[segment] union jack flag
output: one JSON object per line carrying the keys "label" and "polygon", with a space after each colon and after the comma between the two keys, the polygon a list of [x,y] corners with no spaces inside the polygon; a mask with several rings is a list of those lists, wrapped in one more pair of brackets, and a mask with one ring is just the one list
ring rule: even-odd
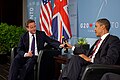
{"label": "union jack flag", "polygon": [[54,5],[53,14],[52,27],[53,37],[62,43],[63,41],[63,35],[65,39],[68,39],[72,37],[70,26],[70,25],[67,9],[67,0],[54,0]]}
{"label": "union jack flag", "polygon": [[52,8],[51,1],[49,0],[41,0],[40,13],[40,31],[43,31],[47,34],[45,35],[51,36],[52,34],[51,28],[52,22]]}

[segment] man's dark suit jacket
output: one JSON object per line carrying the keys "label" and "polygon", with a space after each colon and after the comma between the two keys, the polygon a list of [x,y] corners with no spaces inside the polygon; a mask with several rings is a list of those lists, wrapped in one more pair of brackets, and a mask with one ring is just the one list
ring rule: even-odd
{"label": "man's dark suit jacket", "polygon": [[[99,49],[98,50],[98,51],[95,56],[93,64],[116,64],[120,64],[120,39],[117,37],[109,34],[103,41]],[[76,56],[72,56],[70,60],[63,70],[61,76],[60,74],[59,80],[76,80],[80,79],[83,73],[83,70],[84,72],[86,66],[90,64],[92,64],[92,63],[86,61],[82,58],[78,56],[74,55]],[[93,49],[95,45],[97,42],[97,40],[95,43],[88,52],[88,53],[85,54],[89,57],[91,54],[92,56]],[[77,50],[76,48],[75,50]]]}
{"label": "man's dark suit jacket", "polygon": [[[104,40],[101,45],[98,51],[95,56],[94,61],[95,64],[120,64],[120,56],[119,58],[120,54],[120,39],[117,37],[112,35],[108,35]],[[90,56],[92,53],[92,49],[93,51],[94,46],[95,45],[97,41],[96,41],[94,45],[93,45],[90,50],[87,54],[87,56]]]}
{"label": "man's dark suit jacket", "polygon": [[[45,32],[41,31],[38,31],[37,29],[36,33],[37,47],[38,51],[37,49],[38,53],[39,51],[44,49],[44,45],[46,41],[49,45],[51,45],[56,48],[59,48],[60,43],[59,42],[54,40],[47,36],[46,36]],[[21,43],[19,43],[17,51],[19,55],[22,55],[20,56],[24,57],[24,54],[28,52],[29,48],[29,33],[27,32],[21,37],[20,42]]]}
{"label": "man's dark suit jacket", "polygon": [[[19,78],[21,79],[19,80],[33,80],[34,76],[33,74],[34,74],[33,70],[34,68],[34,64],[35,64],[37,60],[36,59],[38,58],[34,57],[29,57],[31,58],[27,57],[24,57],[24,54],[28,52],[29,48],[29,43],[30,45],[29,40],[29,32],[27,32],[21,36],[20,43],[18,44],[17,53],[18,53],[14,59],[10,67],[9,76],[8,80],[17,80],[19,74],[17,73],[19,73],[19,69],[22,68],[22,70]],[[51,45],[56,48],[59,48],[60,42],[57,41],[50,38],[51,37],[46,36],[45,32],[41,31],[38,31],[37,29],[36,33],[37,49],[39,50],[37,50],[39,54],[39,51],[44,49],[44,46],[45,42],[49,44],[50,45]]]}

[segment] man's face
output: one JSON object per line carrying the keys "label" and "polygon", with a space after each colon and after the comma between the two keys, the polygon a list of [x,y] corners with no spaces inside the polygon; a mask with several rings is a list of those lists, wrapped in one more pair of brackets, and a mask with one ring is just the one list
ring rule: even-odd
{"label": "man's face", "polygon": [[32,23],[29,23],[27,29],[31,34],[35,34],[36,32],[36,25],[33,21]]}
{"label": "man's face", "polygon": [[95,33],[97,37],[101,37],[103,32],[103,27],[97,22],[96,21],[94,32],[95,30]]}

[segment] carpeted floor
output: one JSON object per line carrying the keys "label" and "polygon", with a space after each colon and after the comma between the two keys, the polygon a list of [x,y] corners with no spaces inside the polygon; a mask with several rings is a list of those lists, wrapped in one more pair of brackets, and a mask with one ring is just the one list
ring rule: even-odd
{"label": "carpeted floor", "polygon": [[8,61],[2,60],[4,61],[0,62],[0,80],[8,80],[8,75],[10,64],[10,56],[7,56],[6,60]]}
{"label": "carpeted floor", "polygon": [[10,63],[5,63],[7,64],[0,64],[0,80],[8,80],[8,74]]}

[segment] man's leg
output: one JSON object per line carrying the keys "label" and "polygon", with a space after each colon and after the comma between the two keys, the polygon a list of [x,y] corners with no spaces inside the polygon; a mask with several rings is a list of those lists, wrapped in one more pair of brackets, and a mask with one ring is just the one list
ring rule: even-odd
{"label": "man's leg", "polygon": [[[59,80],[77,80],[79,77],[80,76],[82,67],[87,65],[89,63],[85,61],[85,60],[78,56],[73,56],[70,60],[68,64],[67,64],[63,70],[61,75],[60,76]],[[67,79],[64,79],[65,78]]]}
{"label": "man's leg", "polygon": [[105,73],[101,79],[102,80],[120,80],[120,75],[112,73]]}
{"label": "man's leg", "polygon": [[17,80],[18,76],[19,70],[23,65],[25,61],[24,61],[23,57],[22,59],[19,55],[16,55],[16,56],[11,64],[9,72],[8,80]]}
{"label": "man's leg", "polygon": [[35,57],[31,57],[33,58],[29,58],[26,62],[26,63],[23,68],[21,76],[25,76],[23,77],[24,79],[22,80],[34,80],[34,65],[36,64],[37,58]]}

